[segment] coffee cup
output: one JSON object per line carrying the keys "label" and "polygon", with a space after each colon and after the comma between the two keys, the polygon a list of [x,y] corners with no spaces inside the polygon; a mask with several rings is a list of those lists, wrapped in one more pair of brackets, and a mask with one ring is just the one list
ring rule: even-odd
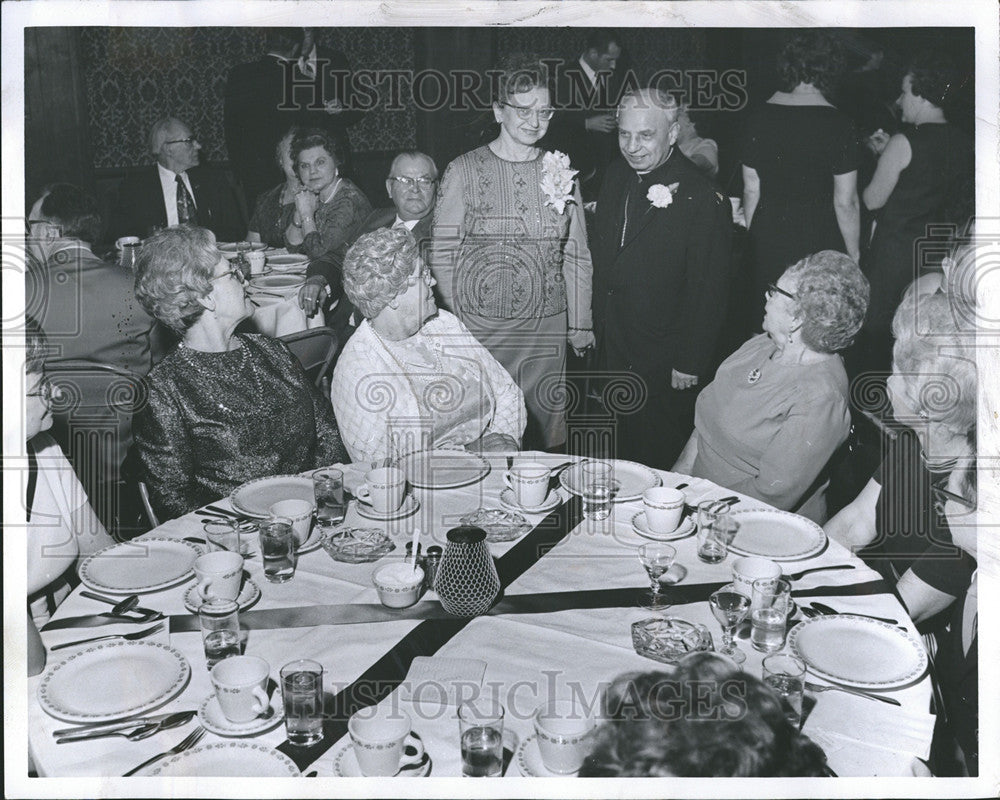
{"label": "coffee cup", "polygon": [[201,555],[194,562],[193,568],[198,582],[197,589],[199,595],[203,600],[214,599],[235,600],[239,595],[243,579],[243,557],[237,553],[225,551],[216,551]]}
{"label": "coffee cup", "polygon": [[221,709],[226,719],[237,724],[249,722],[265,714],[270,709],[270,700],[266,691],[269,674],[269,664],[262,659],[254,656],[239,655],[221,660],[211,669],[211,679]]}
{"label": "coffee cup", "polygon": [[297,547],[303,546],[308,539],[310,535],[315,507],[314,503],[304,499],[290,498],[272,504],[269,508],[269,513],[272,518],[283,517],[291,520],[293,532]]}
{"label": "coffee cup", "polygon": [[378,513],[387,513],[395,511],[401,506],[405,495],[406,483],[406,475],[401,469],[393,467],[374,468],[365,474],[365,483],[358,487],[354,493],[357,499],[369,505]]}
{"label": "coffee cup", "polygon": [[[364,776],[393,776],[404,766],[418,764],[424,759],[424,747],[422,741],[411,733],[411,719],[406,712],[390,707],[371,706],[354,713],[349,720],[348,729],[359,766]],[[404,747],[415,749],[415,754],[404,754]]]}
{"label": "coffee cup", "polygon": [[733,584],[738,592],[752,598],[754,581],[764,578],[778,580],[782,573],[781,566],[775,562],[761,557],[742,557],[734,560],[732,567]]}
{"label": "coffee cup", "polygon": [[644,491],[643,500],[647,526],[651,532],[661,534],[670,533],[677,529],[682,516],[686,499],[684,492],[670,487],[653,487]]}
{"label": "coffee cup", "polygon": [[569,700],[556,700],[544,704],[535,712],[534,723],[539,750],[544,764],[549,771],[560,774],[568,774],[576,772],[580,769],[591,747],[596,724],[594,716],[579,705]]}
{"label": "coffee cup", "polygon": [[414,604],[419,598],[425,575],[424,571],[420,566],[415,567],[409,562],[397,562],[383,565],[373,573],[373,582],[377,590],[380,601],[384,606],[392,608],[403,608]]}
{"label": "coffee cup", "polygon": [[511,491],[517,504],[526,508],[538,507],[543,504],[547,496],[550,476],[550,469],[543,464],[534,462],[516,464],[503,474],[504,483]]}
{"label": "coffee cup", "polygon": [[263,274],[265,270],[266,256],[262,250],[252,250],[244,254],[250,266],[251,275],[258,275]]}
{"label": "coffee cup", "polygon": [[121,266],[130,270],[134,270],[141,245],[141,241],[139,237],[133,236],[125,236],[116,240],[115,247],[118,253],[118,261]]}

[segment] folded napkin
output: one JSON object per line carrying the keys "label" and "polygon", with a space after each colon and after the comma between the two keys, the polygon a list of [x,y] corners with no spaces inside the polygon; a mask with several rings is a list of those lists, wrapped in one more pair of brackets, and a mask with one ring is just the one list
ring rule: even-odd
{"label": "folded napkin", "polygon": [[814,731],[821,737],[825,734],[863,744],[865,747],[894,752],[901,752],[922,758],[928,758],[936,717],[928,712],[921,712],[905,706],[896,707],[841,693],[836,693],[839,702],[824,702],[833,692],[822,694],[803,726],[803,732],[815,740]]}
{"label": "folded napkin", "polygon": [[475,696],[482,682],[487,666],[486,662],[476,659],[416,656],[412,661],[409,672],[400,687],[401,696],[407,701],[457,705]]}

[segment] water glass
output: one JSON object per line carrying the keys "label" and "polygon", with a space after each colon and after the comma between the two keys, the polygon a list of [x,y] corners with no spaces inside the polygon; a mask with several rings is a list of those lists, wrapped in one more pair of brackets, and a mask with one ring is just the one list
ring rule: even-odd
{"label": "water glass", "polygon": [[220,661],[227,658],[240,655],[239,604],[233,600],[209,599],[199,607],[199,616],[207,665],[210,670]]}
{"label": "water glass", "polygon": [[316,508],[316,514],[318,523],[324,526],[340,524],[346,516],[346,504],[344,494],[344,478],[342,470],[330,468],[316,471],[312,475]]}
{"label": "water glass", "polygon": [[273,583],[283,583],[288,581],[294,576],[297,544],[292,522],[289,518],[275,517],[262,522],[259,529],[264,572],[266,580]]}
{"label": "water glass", "polygon": [[610,515],[612,504],[612,469],[611,464],[607,462],[594,460],[585,462],[581,465],[583,509],[585,518],[596,521],[607,519]]}
{"label": "water glass", "polygon": [[762,668],[762,678],[779,697],[787,720],[798,730],[801,724],[802,706],[806,669],[806,665],[800,658],[784,653],[775,653],[764,658]]}
{"label": "water glass", "polygon": [[498,777],[502,774],[503,752],[503,728],[505,711],[503,706],[497,699],[481,698],[479,700],[465,703],[459,707],[460,742],[463,777]]}
{"label": "water glass", "polygon": [[218,551],[228,551],[245,555],[249,552],[249,531],[244,531],[236,521],[230,520],[213,520],[203,524],[203,528],[209,552]]}
{"label": "water glass", "polygon": [[324,715],[323,666],[314,661],[301,659],[285,664],[280,671],[280,676],[287,738],[291,744],[299,746],[309,746],[321,740]]}
{"label": "water glass", "polygon": [[785,580],[769,578],[762,578],[754,581],[752,587],[751,618],[751,642],[753,647],[761,652],[770,653],[780,650],[784,644],[787,619],[791,605],[790,584]]}
{"label": "water glass", "polygon": [[739,529],[739,524],[727,513],[717,513],[706,527],[700,527],[698,534],[698,556],[703,562],[713,564],[719,563],[727,557],[729,548]]}

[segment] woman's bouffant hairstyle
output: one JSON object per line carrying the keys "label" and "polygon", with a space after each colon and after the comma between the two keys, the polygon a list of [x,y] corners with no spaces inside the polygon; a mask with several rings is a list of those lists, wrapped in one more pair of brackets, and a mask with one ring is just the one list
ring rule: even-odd
{"label": "woman's bouffant hairstyle", "polygon": [[500,104],[508,102],[514,95],[530,91],[537,88],[550,88],[551,81],[548,67],[542,63],[537,55],[532,54],[516,53],[504,59],[493,74],[494,102]]}
{"label": "woman's bouffant hairstyle", "polygon": [[343,284],[345,293],[354,306],[368,319],[376,317],[407,285],[407,280],[412,273],[419,254],[419,249],[413,234],[404,227],[379,229],[361,236],[346,253],[343,271]]}
{"label": "woman's bouffant hairstyle", "polygon": [[868,306],[870,290],[869,282],[853,259],[838,251],[826,250],[806,257],[787,269],[785,274],[795,282],[795,313],[802,323],[800,331],[804,344],[814,351],[822,353],[835,353],[850,345],[863,323]]}
{"label": "woman's bouffant hairstyle", "polygon": [[616,679],[605,695],[606,723],[599,728],[593,748],[579,774],[586,777],[818,777],[828,774],[824,752],[787,721],[779,698],[758,679],[744,673],[709,652],[685,658],[674,675],[658,672],[626,674]]}
{"label": "woman's bouffant hairstyle", "polygon": [[918,56],[910,63],[907,73],[911,79],[911,89],[912,93],[939,107],[945,105],[957,95],[964,82],[953,60],[944,54],[930,52]]}
{"label": "woman's bouffant hairstyle", "polygon": [[315,147],[323,147],[333,159],[338,168],[341,164],[341,155],[334,137],[322,129],[318,128],[307,128],[298,130],[291,143],[291,156],[297,172],[298,168],[298,161],[301,153],[305,150]]}
{"label": "woman's bouffant hairstyle", "polygon": [[834,88],[839,77],[844,71],[846,64],[844,48],[840,40],[834,35],[821,31],[797,33],[788,41],[779,53],[777,63],[780,82],[782,90],[790,92],[801,83],[810,84],[828,97]]}
{"label": "woman's bouffant hairstyle", "polygon": [[221,256],[213,233],[208,229],[183,225],[159,231],[144,240],[136,265],[135,295],[149,314],[181,335],[201,316],[205,309],[198,300],[210,294],[213,288],[211,279]]}

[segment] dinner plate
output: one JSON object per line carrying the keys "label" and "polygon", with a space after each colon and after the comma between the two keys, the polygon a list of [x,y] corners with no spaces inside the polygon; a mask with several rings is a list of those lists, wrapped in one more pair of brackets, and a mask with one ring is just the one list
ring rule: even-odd
{"label": "dinner plate", "polygon": [[[246,577],[242,590],[236,599],[240,610],[246,610],[257,602],[261,596],[261,590],[252,579]],[[187,611],[197,614],[203,602],[198,592],[198,585],[196,584],[188,588],[184,596],[183,601]]]}
{"label": "dinner plate", "polygon": [[807,518],[785,511],[769,509],[748,509],[731,511],[732,518],[741,526],[728,549],[737,555],[762,557],[777,561],[800,560],[816,555],[824,549],[827,539],[821,527]]}
{"label": "dinner plate", "polygon": [[192,544],[181,540],[155,537],[137,539],[109,546],[93,554],[82,562],[79,573],[82,582],[95,591],[119,594],[143,593],[157,591],[188,579],[193,575],[193,563],[202,552]]}
{"label": "dinner plate", "polygon": [[[662,484],[661,478],[650,468],[634,462],[619,460],[608,461],[612,466],[612,477],[619,487],[613,498],[613,502],[623,502],[641,499],[644,492],[648,489]],[[561,486],[574,495],[583,495],[583,466],[584,462],[578,462],[563,470],[559,476]]]}
{"label": "dinner plate", "polygon": [[238,245],[243,244],[248,244],[251,251],[264,251],[267,247],[267,243],[227,242],[225,243],[217,243],[218,250],[228,256],[235,256],[239,251]]}
{"label": "dinner plate", "polygon": [[288,274],[272,274],[253,276],[250,281],[250,292],[257,290],[280,294],[290,294],[302,287],[306,280],[302,275]]}
{"label": "dinner plate", "polygon": [[302,544],[298,546],[296,552],[300,555],[312,552],[320,548],[325,530],[319,524],[314,524],[306,541]]}
{"label": "dinner plate", "polygon": [[243,778],[266,777],[301,777],[301,773],[293,761],[281,752],[263,744],[247,741],[229,741],[204,744],[159,761],[135,774],[141,776],[202,777],[234,777]]}
{"label": "dinner plate", "polygon": [[198,719],[202,726],[211,732],[221,736],[234,737],[252,736],[270,729],[274,727],[283,720],[283,700],[280,692],[276,691],[271,694],[269,709],[266,714],[246,722],[235,723],[226,718],[219,703],[217,695],[213,693],[203,701],[197,712]]}
{"label": "dinner plate", "polygon": [[383,521],[387,521],[400,519],[413,515],[420,507],[420,503],[412,494],[408,494],[398,509],[386,512],[380,512],[376,510],[370,505],[365,503],[359,499],[356,504],[356,509],[359,515],[370,520]]}
{"label": "dinner plate", "polygon": [[110,640],[97,643],[76,652],[46,671],[38,690],[38,698],[42,709],[52,716],[65,721],[81,723],[100,723],[140,714],[164,704],[181,692],[187,683],[191,673],[187,660],[177,651],[162,643],[147,641]]}
{"label": "dinner plate", "polygon": [[312,478],[292,475],[279,475],[254,480],[243,484],[235,489],[230,496],[230,501],[237,512],[256,518],[267,518],[270,506],[284,499],[302,499],[315,504]]}
{"label": "dinner plate", "polygon": [[632,529],[639,535],[645,538],[656,541],[669,541],[686,537],[695,532],[696,525],[693,519],[689,516],[684,517],[676,529],[667,533],[659,533],[650,530],[647,524],[645,510],[634,515],[632,519]]}
{"label": "dinner plate", "polygon": [[832,682],[859,688],[878,689],[892,689],[911,683],[924,673],[927,667],[927,655],[920,641],[906,631],[883,622],[866,617],[845,614],[816,617],[799,623],[788,633],[789,646],[809,667],[815,674]]}
{"label": "dinner plate", "polygon": [[266,262],[268,266],[277,271],[293,269],[299,267],[305,268],[308,264],[309,260],[307,256],[303,254],[279,253],[267,254],[266,258]]}
{"label": "dinner plate", "polygon": [[[365,777],[357,760],[350,737],[345,737],[344,742],[338,747],[333,760],[333,773],[339,777]],[[432,767],[432,761],[429,755],[425,752],[424,758],[416,764],[402,767],[392,778],[408,777],[425,777],[430,774]]]}
{"label": "dinner plate", "polygon": [[515,759],[519,770],[524,777],[559,777],[567,778],[577,773],[557,773],[548,769],[545,765],[540,752],[536,735],[532,734],[524,739],[520,744],[515,755]]}
{"label": "dinner plate", "polygon": [[403,470],[412,486],[419,488],[434,489],[444,489],[455,488],[481,481],[490,472],[490,463],[480,455],[462,450],[417,450],[398,459],[395,465]]}
{"label": "dinner plate", "polygon": [[499,495],[499,502],[506,508],[514,511],[532,514],[542,514],[547,513],[555,509],[562,502],[562,498],[557,489],[550,491],[541,505],[532,507],[525,507],[517,503],[513,491],[509,488],[504,488]]}

